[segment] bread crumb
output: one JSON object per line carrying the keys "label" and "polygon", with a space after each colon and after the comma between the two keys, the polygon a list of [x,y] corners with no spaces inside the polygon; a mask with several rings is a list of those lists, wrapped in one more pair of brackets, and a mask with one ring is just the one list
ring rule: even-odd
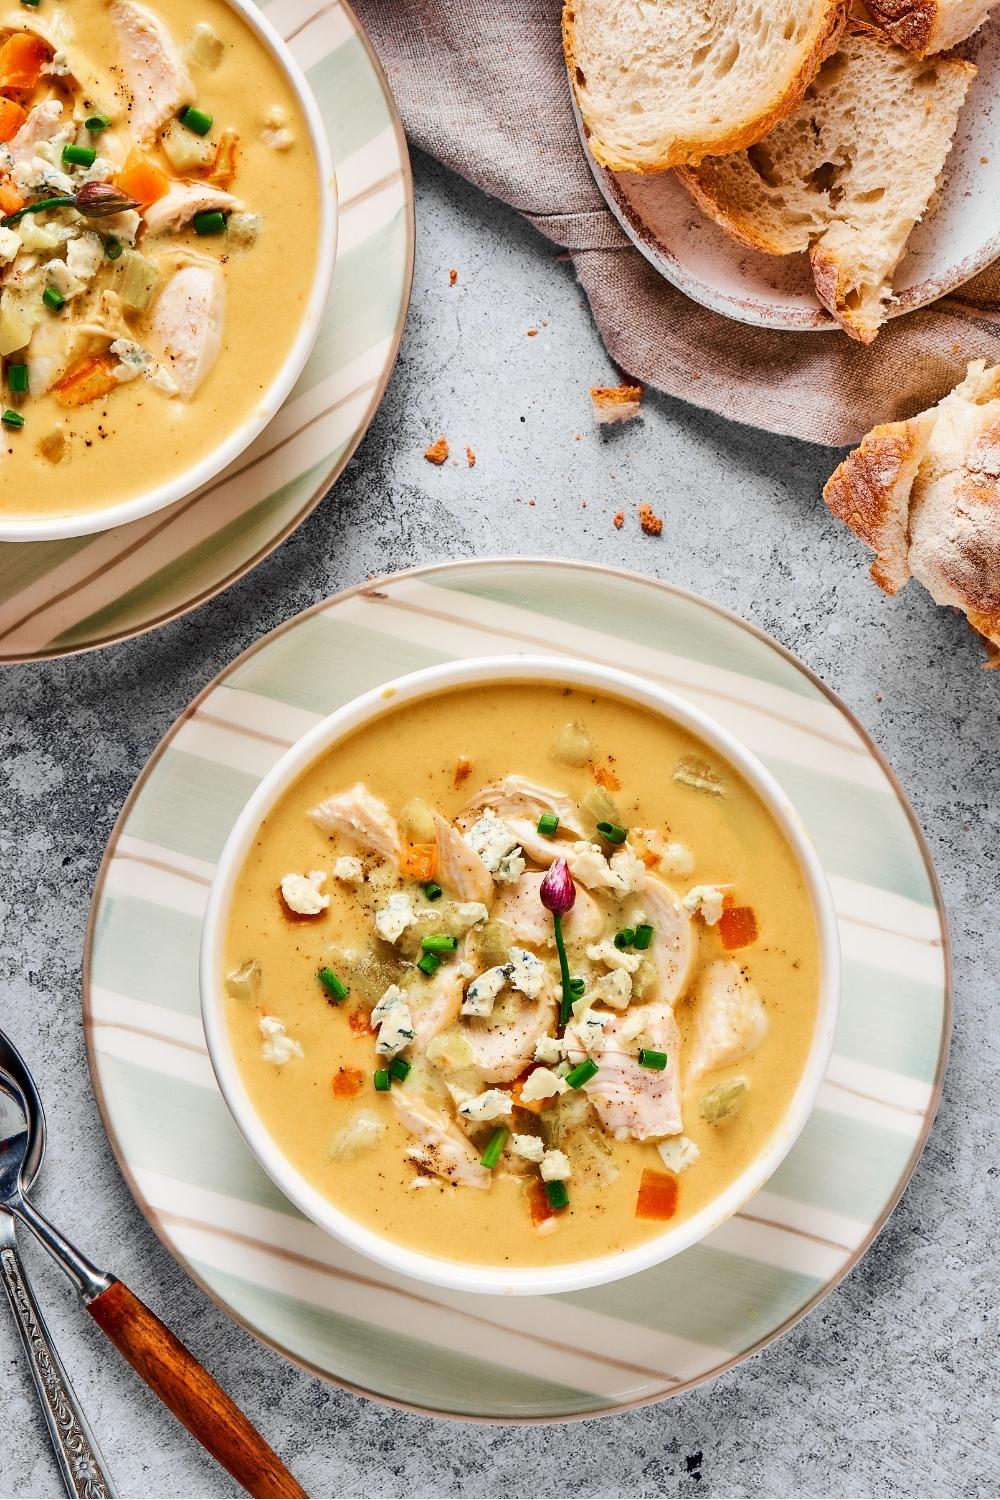
{"label": "bread crumb", "polygon": [[639,414],[644,389],[641,384],[624,384],[614,387],[591,387],[592,410],[595,421],[608,425],[629,421]]}
{"label": "bread crumb", "polygon": [[883,702],[883,696],[881,692],[876,692],[874,696],[876,702]]}
{"label": "bread crumb", "polygon": [[622,529],[625,519],[623,511],[618,511],[613,517],[613,523],[616,529]]}
{"label": "bread crumb", "polygon": [[529,506],[535,507],[537,501],[533,498],[530,498],[528,501]]}
{"label": "bread crumb", "polygon": [[701,371],[691,371],[691,380],[701,380]]}
{"label": "bread crumb", "polygon": [[980,156],[980,164],[985,165],[989,164],[989,157],[985,156]]}
{"label": "bread crumb", "polygon": [[476,461],[476,455],[473,449],[469,445],[465,449],[468,467],[471,468],[475,467]]}
{"label": "bread crumb", "polygon": [[425,450],[424,456],[427,461],[435,465],[440,466],[446,462],[449,456],[449,446],[446,438],[442,435]]}
{"label": "bread crumb", "polygon": [[956,342],[951,345],[951,352],[956,355],[959,351],[960,347],[959,343]]}
{"label": "bread crumb", "polygon": [[458,272],[456,268],[451,268],[449,271],[449,285],[453,286],[457,283],[458,277]]}
{"label": "bread crumb", "polygon": [[580,441],[583,435],[579,433],[579,432],[574,435],[576,441]]}
{"label": "bread crumb", "polygon": [[640,523],[642,531],[648,536],[659,536],[662,532],[663,525],[662,518],[658,517],[649,504],[642,504],[639,508]]}
{"label": "bread crumb", "polygon": [[530,328],[526,331],[527,337],[533,337],[537,336],[538,332],[538,328]]}

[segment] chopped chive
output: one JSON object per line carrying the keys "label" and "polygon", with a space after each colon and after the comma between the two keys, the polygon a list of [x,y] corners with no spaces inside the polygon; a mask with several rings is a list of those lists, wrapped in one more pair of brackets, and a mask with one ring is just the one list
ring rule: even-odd
{"label": "chopped chive", "polygon": [[436,901],[440,899],[443,893],[442,887],[435,882],[431,881],[424,884],[423,891],[426,898],[430,901]]}
{"label": "chopped chive", "polygon": [[18,429],[23,428],[25,420],[23,416],[19,413],[10,409],[6,409],[0,416],[0,421],[6,427],[10,429]]}
{"label": "chopped chive", "polygon": [[668,1055],[663,1052],[642,1047],[639,1052],[638,1059],[641,1066],[658,1071],[662,1071],[666,1068],[668,1061]]}
{"label": "chopped chive", "polygon": [[445,934],[430,934],[423,937],[421,945],[424,952],[436,955],[454,953],[457,948],[457,939],[453,936]]}
{"label": "chopped chive", "polygon": [[179,117],[181,123],[197,135],[204,136],[212,129],[213,117],[207,113],[192,106],[188,106],[181,113]]}
{"label": "chopped chive", "polygon": [[650,947],[653,936],[654,930],[651,924],[646,923],[642,923],[636,927],[632,945],[636,950],[645,951]]}
{"label": "chopped chive", "polygon": [[570,980],[570,990],[574,997],[579,998],[583,995],[586,987],[586,981],[581,977],[572,977]]}
{"label": "chopped chive", "polygon": [[627,837],[627,830],[612,822],[606,821],[599,821],[596,826],[597,832],[608,842],[616,845],[624,843]]}
{"label": "chopped chive", "polygon": [[407,1060],[401,1057],[395,1057],[387,1069],[391,1079],[401,1082],[405,1081],[412,1067],[411,1063]]}
{"label": "chopped chive", "polygon": [[537,826],[537,832],[542,835],[549,836],[555,835],[558,829],[560,821],[558,815],[551,813],[543,813],[539,818]]}
{"label": "chopped chive", "polygon": [[226,231],[226,217],[221,211],[204,211],[194,215],[192,222],[196,233],[201,236],[206,236],[222,234]]}
{"label": "chopped chive", "polygon": [[391,1079],[388,1071],[384,1069],[379,1069],[374,1072],[373,1079],[375,1091],[384,1092],[390,1091],[391,1087]]}
{"label": "chopped chive", "polygon": [[108,259],[112,261],[118,260],[121,256],[124,248],[120,240],[112,236],[105,238],[104,244],[105,254]]}
{"label": "chopped chive", "polygon": [[565,1076],[565,1081],[570,1088],[579,1089],[599,1072],[598,1064],[591,1058],[586,1058],[569,1072]]}
{"label": "chopped chive", "polygon": [[566,1208],[569,1204],[569,1195],[564,1182],[558,1180],[544,1183],[545,1192],[549,1205],[554,1209]]}
{"label": "chopped chive", "polygon": [[10,390],[15,393],[20,394],[26,393],[29,387],[28,374],[28,368],[26,363],[7,363],[7,379]]}
{"label": "chopped chive", "polygon": [[62,151],[62,160],[64,164],[85,167],[89,167],[93,165],[97,155],[96,148],[81,146],[71,143],[66,143]]}
{"label": "chopped chive", "polygon": [[433,952],[425,952],[421,958],[417,963],[416,967],[429,977],[433,975],[440,966],[441,960],[439,956]]}
{"label": "chopped chive", "polygon": [[350,994],[349,986],[342,981],[337,974],[328,967],[324,967],[318,971],[318,977],[332,1002],[340,1002]]}
{"label": "chopped chive", "polygon": [[52,311],[59,311],[65,304],[66,299],[53,287],[47,287],[43,294],[42,300]]}
{"label": "chopped chive", "polygon": [[21,3],[26,6],[32,8],[37,8],[40,4],[40,0],[21,0]]}
{"label": "chopped chive", "polygon": [[481,1158],[481,1164],[491,1171],[497,1165],[509,1132],[506,1127],[498,1127],[493,1133]]}
{"label": "chopped chive", "polygon": [[102,114],[95,114],[85,120],[85,127],[87,131],[93,134],[101,133],[109,127],[111,122],[110,119]]}
{"label": "chopped chive", "polygon": [[635,929],[629,928],[625,928],[618,931],[613,938],[614,945],[617,949],[622,950],[633,946],[635,941]]}

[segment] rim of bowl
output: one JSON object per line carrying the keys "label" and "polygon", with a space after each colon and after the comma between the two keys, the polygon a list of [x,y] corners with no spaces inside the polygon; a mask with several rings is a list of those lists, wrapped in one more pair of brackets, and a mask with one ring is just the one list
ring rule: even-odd
{"label": "rim of bowl", "polygon": [[[792,802],[756,756],[718,722],[667,690],[614,668],[552,657],[508,655],[445,663],[408,674],[357,697],[324,718],[287,750],[260,782],[235,821],[218,861],[204,913],[199,962],[202,1019],[210,1058],[223,1097],[247,1145],[272,1181],[310,1220],[355,1251],[398,1274],[456,1291],[501,1295],[551,1295],[603,1284],[644,1271],[697,1243],[731,1217],[767,1182],[798,1138],[815,1105],[831,1056],[840,1000],[840,945],[837,921],[826,873]],[[808,1056],[790,1103],[762,1153],[714,1200],[689,1219],[630,1250],[586,1260],[514,1269],[448,1260],[408,1248],[376,1233],[345,1213],[312,1186],[284,1154],[258,1116],[235,1061],[224,1012],[223,951],[233,887],[262,820],[323,753],[371,721],[407,703],[464,687],[517,681],[579,686],[636,704],[679,724],[721,754],[753,788],[784,834],[803,873],[817,929],[820,969],[816,1025]]]}
{"label": "rim of bowl", "polygon": [[88,535],[127,525],[192,495],[237,459],[275,416],[301,374],[318,335],[335,268],[338,226],[337,182],[333,160],[319,108],[304,73],[280,33],[251,0],[224,0],[268,49],[291,84],[306,122],[312,151],[321,208],[315,272],[296,337],[273,382],[254,404],[250,413],[224,441],[200,461],[165,483],[132,499],[82,513],[45,516],[0,516],[0,542],[37,542]]}

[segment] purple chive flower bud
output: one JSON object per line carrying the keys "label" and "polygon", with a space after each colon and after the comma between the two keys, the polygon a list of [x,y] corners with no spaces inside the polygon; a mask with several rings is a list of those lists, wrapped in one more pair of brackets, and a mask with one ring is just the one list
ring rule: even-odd
{"label": "purple chive flower bud", "polygon": [[560,917],[568,913],[575,903],[576,891],[574,882],[565,859],[560,858],[551,865],[540,886],[540,897],[543,905],[556,916]]}

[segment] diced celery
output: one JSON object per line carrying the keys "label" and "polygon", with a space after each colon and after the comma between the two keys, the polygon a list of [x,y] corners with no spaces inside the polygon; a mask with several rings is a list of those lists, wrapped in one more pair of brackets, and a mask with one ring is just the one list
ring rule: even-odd
{"label": "diced celery", "polygon": [[585,794],[580,803],[580,809],[588,821],[592,821],[594,827],[601,822],[618,823],[621,815],[616,802],[603,787],[594,787]]}
{"label": "diced celery", "polygon": [[414,798],[402,808],[400,820],[411,841],[415,843],[434,843],[436,836],[436,828],[433,809],[421,798]]}
{"label": "diced celery", "polygon": [[704,1095],[701,1104],[702,1115],[708,1123],[718,1124],[732,1117],[742,1108],[750,1087],[749,1080],[744,1077],[739,1077],[717,1085]]}
{"label": "diced celery", "polygon": [[565,725],[557,737],[550,751],[551,758],[563,764],[580,767],[592,760],[596,752],[596,747],[585,725],[577,721]]}
{"label": "diced celery", "polygon": [[142,311],[147,307],[159,280],[160,274],[158,267],[138,251],[127,250],[114,265],[114,288],[126,308],[135,311]]}
{"label": "diced celery", "polygon": [[221,62],[224,54],[224,44],[208,22],[199,22],[194,28],[186,52],[186,58],[190,65],[214,70]]}
{"label": "diced celery", "polygon": [[26,346],[39,319],[34,316],[26,300],[15,293],[5,291],[0,299],[0,355],[5,356]]}

